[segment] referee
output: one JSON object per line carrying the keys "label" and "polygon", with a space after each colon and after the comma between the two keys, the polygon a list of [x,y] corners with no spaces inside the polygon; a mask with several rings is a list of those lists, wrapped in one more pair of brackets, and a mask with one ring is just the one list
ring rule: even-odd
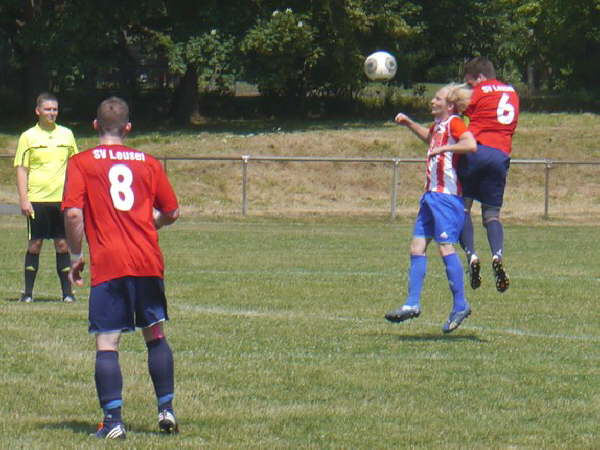
{"label": "referee", "polygon": [[38,117],[38,123],[20,135],[14,162],[21,213],[27,217],[28,231],[28,243],[24,267],[25,287],[20,300],[26,302],[33,302],[33,289],[39,265],[39,257],[44,239],[53,239],[56,251],[56,267],[62,290],[62,300],[68,304],[75,300],[68,277],[70,261],[65,235],[63,216],[60,210],[65,179],[67,160],[78,151],[73,134],[70,129],[56,124],[58,113],[58,100],[53,94],[43,93],[37,97],[35,112]]}

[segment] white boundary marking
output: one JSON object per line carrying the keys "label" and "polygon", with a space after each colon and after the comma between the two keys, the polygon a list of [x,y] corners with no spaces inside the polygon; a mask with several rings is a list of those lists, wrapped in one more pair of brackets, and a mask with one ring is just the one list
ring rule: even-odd
{"label": "white boundary marking", "polygon": [[[369,318],[354,318],[340,316],[326,317],[315,314],[300,314],[296,312],[271,310],[267,311],[247,310],[237,310],[218,307],[187,305],[178,304],[177,307],[183,310],[193,311],[201,313],[226,316],[243,316],[251,318],[260,318],[262,317],[272,319],[295,320],[299,319],[363,323],[370,325],[380,323],[383,327],[393,325],[386,323],[382,315],[381,319]],[[514,328],[497,328],[464,324],[460,326],[460,330],[467,330],[511,336],[545,339],[581,341],[600,342],[600,336],[587,335],[550,334]],[[440,335],[442,335],[441,328],[442,324],[419,320],[418,323],[422,325],[433,326],[440,329]],[[403,326],[401,324],[393,326]]]}

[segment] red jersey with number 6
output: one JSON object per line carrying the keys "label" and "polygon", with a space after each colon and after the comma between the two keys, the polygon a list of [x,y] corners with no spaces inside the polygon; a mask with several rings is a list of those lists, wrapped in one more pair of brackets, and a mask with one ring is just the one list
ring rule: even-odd
{"label": "red jersey with number 6", "polygon": [[472,98],[464,114],[469,117],[470,121],[468,128],[473,134],[478,143],[487,146],[497,148],[510,155],[512,148],[512,137],[517,126],[519,111],[519,98],[514,88],[495,79],[490,79],[481,82],[473,88]]}
{"label": "red jersey with number 6", "polygon": [[172,187],[159,161],[150,155],[122,145],[101,145],[80,153],[69,159],[62,208],[79,208],[83,210],[85,230],[89,248],[91,268],[91,285],[95,286],[106,281],[127,276],[148,276],[163,277],[164,267],[163,257],[158,242],[158,234],[153,221],[153,208],[170,213],[178,208],[178,203]]}

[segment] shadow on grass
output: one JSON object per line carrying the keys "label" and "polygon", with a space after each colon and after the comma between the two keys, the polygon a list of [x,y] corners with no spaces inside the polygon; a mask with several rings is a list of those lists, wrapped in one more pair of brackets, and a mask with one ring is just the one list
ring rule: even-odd
{"label": "shadow on grass", "polygon": [[67,429],[72,431],[75,433],[88,435],[93,434],[96,430],[95,425],[89,422],[79,421],[60,421],[52,423],[47,423],[42,425],[41,428],[45,429],[58,430],[62,430]]}
{"label": "shadow on grass", "polygon": [[439,341],[468,341],[480,343],[485,343],[489,341],[482,339],[478,336],[474,334],[439,334],[427,333],[429,334],[409,335],[395,335],[396,338],[401,341],[412,342]]}
{"label": "shadow on grass", "polygon": [[[78,434],[82,434],[91,436],[96,432],[98,424],[90,421],[75,421],[63,421],[52,423],[47,423],[42,425],[41,428],[55,430],[64,430],[66,429]],[[127,433],[129,433],[141,436],[171,436],[145,426],[137,426],[134,423],[131,427],[128,423],[125,423]]]}
{"label": "shadow on grass", "polygon": [[[63,303],[62,298],[58,297],[40,297],[34,296],[34,301],[29,303],[46,303],[50,302],[55,303]],[[13,302],[20,303],[20,297],[6,297],[3,299],[7,302]],[[22,302],[26,305],[28,303]]]}

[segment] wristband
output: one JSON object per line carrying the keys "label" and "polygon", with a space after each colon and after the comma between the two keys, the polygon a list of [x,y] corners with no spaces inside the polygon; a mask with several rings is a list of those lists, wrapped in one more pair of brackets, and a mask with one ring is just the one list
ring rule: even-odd
{"label": "wristband", "polygon": [[82,253],[76,253],[78,254],[72,253],[70,255],[70,259],[71,263],[74,263],[83,257]]}

